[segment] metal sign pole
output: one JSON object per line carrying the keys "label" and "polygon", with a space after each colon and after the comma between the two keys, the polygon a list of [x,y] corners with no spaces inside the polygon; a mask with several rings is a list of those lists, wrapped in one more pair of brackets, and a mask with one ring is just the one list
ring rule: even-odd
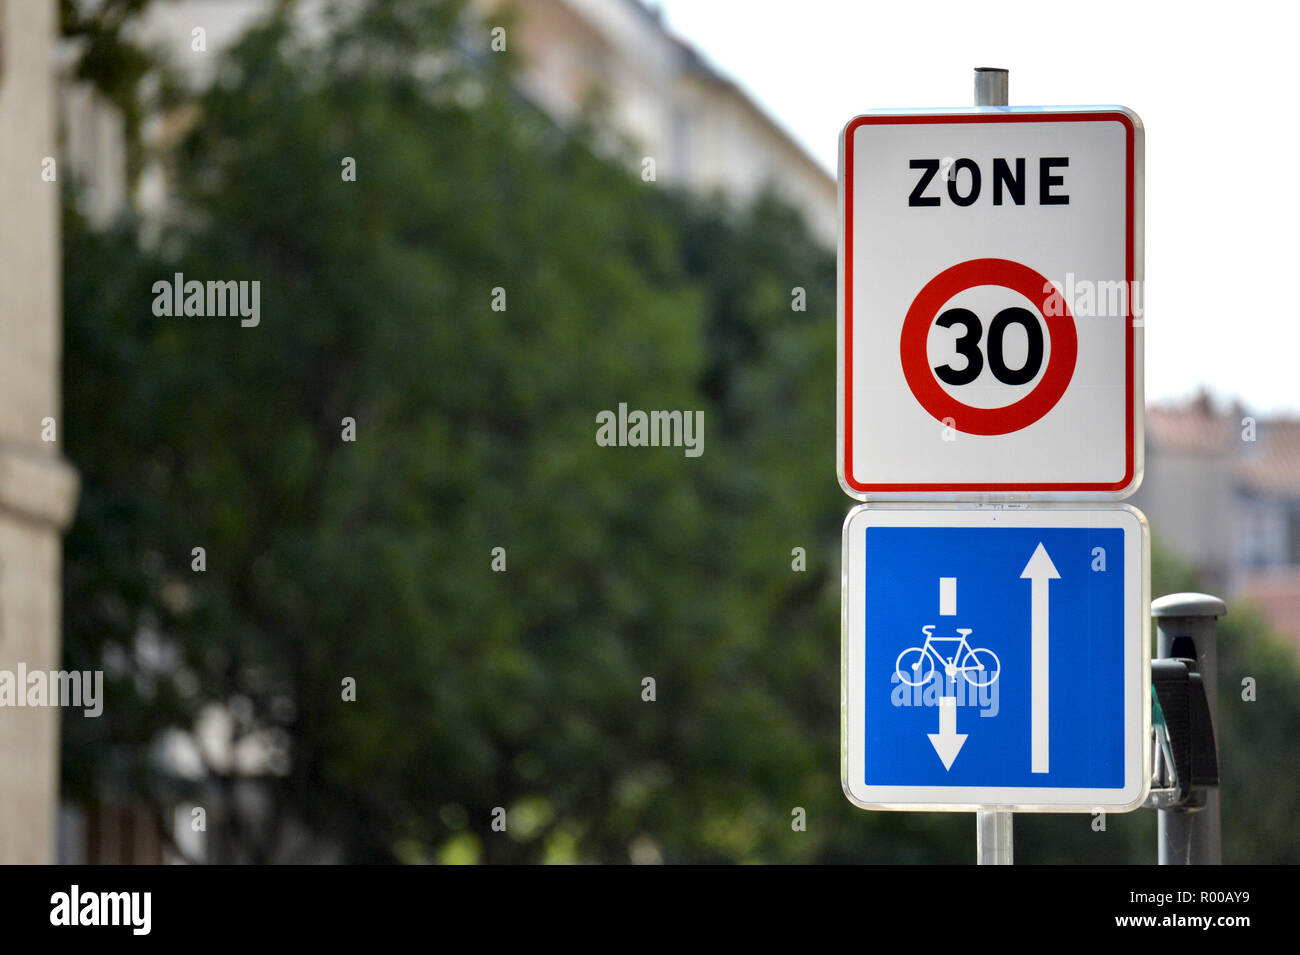
{"label": "metal sign pole", "polygon": [[[1218,741],[1218,726],[1216,621],[1227,612],[1224,602],[1217,597],[1196,593],[1179,593],[1160,598],[1152,603],[1152,613],[1157,625],[1157,657],[1194,659],[1206,694],[1214,740]],[[1205,790],[1203,807],[1191,806],[1158,811],[1158,858],[1161,865],[1215,865],[1221,863],[1219,791],[1217,786]]]}
{"label": "metal sign pole", "polygon": [[[1009,865],[1013,863],[1013,814],[1008,811],[982,811],[977,813],[977,865],[998,864]],[[1009,72],[1004,68],[976,68],[974,75],[975,106],[982,107],[1009,105]]]}
{"label": "metal sign pole", "polygon": [[1006,811],[982,811],[977,813],[977,865],[1009,865],[1013,863],[1013,813]]}
{"label": "metal sign pole", "polygon": [[1009,106],[1009,70],[998,68],[976,68],[974,78],[975,103],[976,107],[991,106]]}

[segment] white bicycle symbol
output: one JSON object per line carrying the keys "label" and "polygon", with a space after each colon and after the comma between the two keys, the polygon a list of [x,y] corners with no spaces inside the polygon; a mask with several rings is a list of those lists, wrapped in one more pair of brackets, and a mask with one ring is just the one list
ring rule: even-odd
{"label": "white bicycle symbol", "polygon": [[[910,686],[922,686],[932,678],[936,670],[936,664],[940,665],[949,679],[955,679],[958,672],[974,687],[990,687],[1000,676],[1000,660],[991,649],[970,647],[967,637],[973,630],[969,628],[957,628],[958,637],[933,637],[934,624],[921,627],[926,637],[924,646],[907,648],[900,654],[896,663],[896,673],[902,682]],[[950,658],[939,653],[934,644],[956,645]]]}

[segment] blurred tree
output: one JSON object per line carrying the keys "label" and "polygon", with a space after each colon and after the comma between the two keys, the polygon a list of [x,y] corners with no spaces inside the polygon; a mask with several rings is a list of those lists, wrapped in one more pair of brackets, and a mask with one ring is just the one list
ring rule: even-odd
{"label": "blurred tree", "polygon": [[[212,802],[236,860],[291,859],[294,840],[352,861],[969,861],[974,827],[968,815],[859,813],[839,787],[839,532],[848,503],[833,480],[835,256],[814,244],[796,213],[769,199],[743,211],[670,193],[595,155],[584,130],[560,131],[516,97],[507,66],[455,4],[411,2],[362,5],[314,42],[295,33],[282,13],[250,32],[225,59],[172,169],[178,214],[155,252],[142,252],[130,230],[95,235],[70,212],[66,226],[67,442],[85,482],[79,519],[67,542],[66,663],[107,670],[109,700],[102,719],[65,721],[65,789],[82,800],[120,792],[155,803],[161,828],[179,799]],[[1026,860],[1146,861],[1155,853],[1149,812],[1094,835],[1080,816],[1028,820],[1016,851]],[[704,412],[704,453],[596,445],[596,414],[628,407]],[[154,317],[153,282],[186,279],[260,281],[261,324],[243,329],[236,317]],[[200,768],[163,758],[163,743],[228,719],[227,746],[202,746]],[[1294,666],[1276,691],[1296,712]],[[492,831],[493,808],[507,809],[507,832]],[[206,571],[191,570],[191,550],[206,548]],[[793,288],[806,289],[807,311],[792,310]],[[793,548],[806,549],[807,570],[792,570]],[[643,678],[656,680],[656,701],[642,700]],[[356,442],[343,441],[344,418],[355,419]]]}
{"label": "blurred tree", "polygon": [[87,83],[116,108],[122,118],[127,147],[127,178],[133,184],[142,167],[141,132],[144,117],[150,112],[175,103],[182,93],[178,79],[165,58],[158,56],[141,38],[141,26],[147,12],[160,2],[170,4],[176,0],[59,0],[60,32],[71,52],[72,66],[67,75],[73,80]]}

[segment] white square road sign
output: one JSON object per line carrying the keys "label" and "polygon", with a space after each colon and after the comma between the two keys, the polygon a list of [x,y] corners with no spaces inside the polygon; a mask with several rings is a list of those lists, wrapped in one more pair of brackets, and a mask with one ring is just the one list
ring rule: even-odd
{"label": "white square road sign", "polygon": [[1016,498],[1122,498],[1138,487],[1142,466],[1143,129],[1136,115],[1120,107],[1053,109],[1006,108],[861,115],[848,123],[841,139],[840,198],[841,207],[838,471],[843,488],[855,498],[943,499],[976,494]]}

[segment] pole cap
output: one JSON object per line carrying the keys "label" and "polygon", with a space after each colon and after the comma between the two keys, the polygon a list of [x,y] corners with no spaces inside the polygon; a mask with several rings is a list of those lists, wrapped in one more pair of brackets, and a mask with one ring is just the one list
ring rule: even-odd
{"label": "pole cap", "polygon": [[1006,69],[991,67],[976,67],[974,74],[974,97],[976,107],[1005,107],[1009,105],[1009,74]]}
{"label": "pole cap", "polygon": [[1205,593],[1177,593],[1161,597],[1152,602],[1151,609],[1152,616],[1158,618],[1183,617],[1220,617],[1227,614],[1226,604],[1219,598]]}

